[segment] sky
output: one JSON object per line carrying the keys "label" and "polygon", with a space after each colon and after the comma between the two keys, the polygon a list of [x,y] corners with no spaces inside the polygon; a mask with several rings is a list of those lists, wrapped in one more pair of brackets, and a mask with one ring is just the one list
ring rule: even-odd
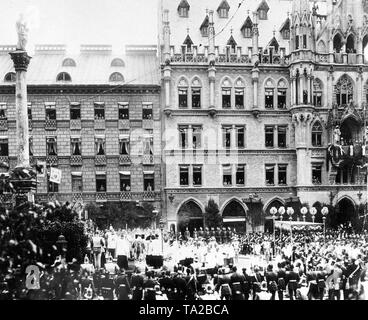
{"label": "sky", "polygon": [[105,44],[112,45],[115,52],[121,52],[126,44],[157,44],[157,0],[0,0],[0,45],[13,45],[17,44],[16,22],[22,12],[30,24],[29,40],[27,48],[31,53],[35,44],[64,44],[68,46],[68,51],[72,53],[78,52],[80,44]]}

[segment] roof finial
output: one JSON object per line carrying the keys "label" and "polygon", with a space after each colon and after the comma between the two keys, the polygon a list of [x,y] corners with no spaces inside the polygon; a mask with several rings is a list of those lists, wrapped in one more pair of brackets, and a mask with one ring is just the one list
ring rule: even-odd
{"label": "roof finial", "polygon": [[276,26],[274,26],[273,33],[274,38],[275,37],[276,31]]}
{"label": "roof finial", "polygon": [[206,15],[208,15],[208,11],[209,11],[207,7],[206,9]]}
{"label": "roof finial", "polygon": [[250,13],[250,12],[249,8],[247,11],[248,17]]}
{"label": "roof finial", "polygon": [[230,32],[231,30],[231,34],[233,34],[233,28],[232,26]]}
{"label": "roof finial", "polygon": [[187,33],[189,36],[189,28],[187,28]]}

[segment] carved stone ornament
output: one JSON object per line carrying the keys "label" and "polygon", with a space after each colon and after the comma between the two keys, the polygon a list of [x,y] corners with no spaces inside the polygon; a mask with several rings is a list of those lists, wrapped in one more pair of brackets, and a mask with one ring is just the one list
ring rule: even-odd
{"label": "carved stone ornament", "polygon": [[11,52],[9,53],[14,63],[14,67],[16,71],[27,71],[28,66],[32,57],[28,56],[27,52],[19,50],[15,50],[17,51]]}
{"label": "carved stone ornament", "polygon": [[212,108],[211,107],[208,111],[209,116],[212,118],[214,118],[217,114],[217,113],[216,109]]}

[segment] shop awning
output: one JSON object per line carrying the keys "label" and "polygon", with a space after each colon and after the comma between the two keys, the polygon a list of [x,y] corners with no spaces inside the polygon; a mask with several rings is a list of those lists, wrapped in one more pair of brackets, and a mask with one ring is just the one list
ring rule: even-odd
{"label": "shop awning", "polygon": [[227,218],[223,218],[223,221],[224,223],[229,222],[245,222],[246,220],[246,218],[244,217],[225,217]]}

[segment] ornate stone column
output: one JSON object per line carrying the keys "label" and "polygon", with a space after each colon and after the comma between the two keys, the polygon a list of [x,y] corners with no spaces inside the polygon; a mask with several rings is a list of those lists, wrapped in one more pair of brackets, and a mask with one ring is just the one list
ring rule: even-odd
{"label": "ornate stone column", "polygon": [[254,12],[253,15],[253,20],[252,39],[252,61],[253,65],[256,61],[260,60],[258,59],[259,43],[258,44],[259,40],[258,19],[258,12]]}
{"label": "ornate stone column", "polygon": [[258,91],[259,75],[260,71],[259,71],[258,67],[256,67],[252,69],[252,75],[253,93],[253,109],[258,109]]}

